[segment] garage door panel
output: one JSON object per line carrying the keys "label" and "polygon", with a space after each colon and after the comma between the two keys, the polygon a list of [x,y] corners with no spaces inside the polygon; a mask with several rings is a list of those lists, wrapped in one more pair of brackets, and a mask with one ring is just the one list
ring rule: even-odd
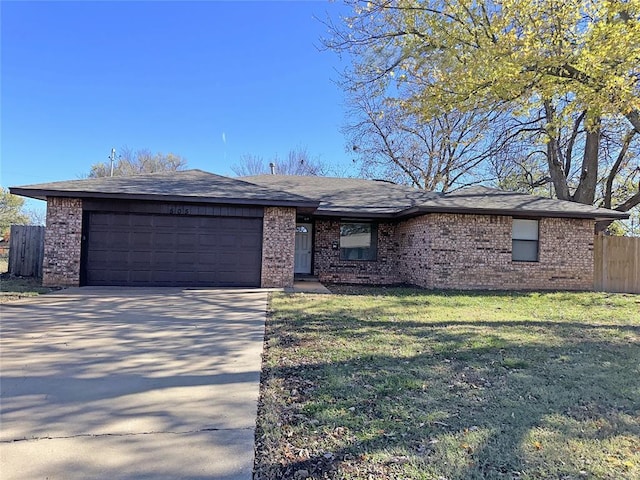
{"label": "garage door panel", "polygon": [[107,281],[114,282],[129,282],[129,270],[118,269],[118,267],[113,267],[110,269],[105,271],[103,276]]}
{"label": "garage door panel", "polygon": [[93,253],[92,257],[92,261],[95,263],[106,264],[110,261],[110,253],[104,250],[98,250],[96,249]]}
{"label": "garage door panel", "polygon": [[175,259],[177,268],[183,268],[186,266],[192,267],[198,263],[197,258],[197,254],[194,252],[179,252],[175,255]]}
{"label": "garage door panel", "polygon": [[243,240],[237,238],[237,236],[227,232],[220,234],[219,238],[219,242],[217,246],[220,248],[230,248],[237,244],[238,240],[241,242]]}
{"label": "garage door panel", "polygon": [[128,229],[129,225],[132,215],[116,215],[108,219],[108,226],[113,229],[119,229],[117,228]]}
{"label": "garage door panel", "polygon": [[182,247],[187,250],[192,251],[196,251],[198,245],[197,238],[197,234],[181,232],[181,233],[177,234],[176,237],[178,247]]}
{"label": "garage door panel", "polygon": [[244,256],[237,259],[237,265],[240,267],[244,267],[243,269],[245,270],[255,263],[257,262],[261,262],[261,256],[255,255],[246,255],[248,256]]}
{"label": "garage door panel", "polygon": [[154,226],[154,217],[150,215],[139,215],[131,214],[129,220],[128,225],[126,226],[134,225],[139,228],[144,228],[145,226],[147,230],[151,230]]}
{"label": "garage door panel", "polygon": [[153,277],[154,281],[168,283],[172,282],[177,277],[178,273],[173,270],[159,270],[153,272]]}
{"label": "garage door panel", "polygon": [[153,221],[153,227],[157,228],[160,227],[168,227],[174,229],[176,226],[175,222],[177,217],[173,216],[153,215],[155,216],[148,216],[151,217]]}
{"label": "garage door panel", "polygon": [[[201,222],[199,217],[182,216],[175,217],[175,227],[180,230],[195,230],[202,226],[203,222]],[[206,224],[206,221],[203,223]]]}
{"label": "garage door panel", "polygon": [[95,230],[92,234],[92,241],[94,248],[98,249],[104,249],[108,248],[110,244],[108,236],[108,232],[95,232]]}
{"label": "garage door panel", "polygon": [[158,252],[165,252],[173,253],[176,249],[176,241],[177,235],[174,233],[159,233],[155,232],[153,242],[154,250]]}
{"label": "garage door panel", "polygon": [[215,265],[218,261],[218,256],[216,253],[212,252],[199,252],[198,255],[198,264],[207,266],[210,265]]}
{"label": "garage door panel", "polygon": [[262,238],[262,219],[249,217],[208,217],[134,214],[103,212],[90,212],[86,258],[86,283],[90,285],[221,286],[260,286],[260,275]]}
{"label": "garage door panel", "polygon": [[148,268],[152,264],[154,255],[152,251],[138,251],[136,252],[131,252],[130,262],[133,267],[144,268]]}
{"label": "garage door panel", "polygon": [[110,249],[125,252],[129,251],[133,238],[130,238],[128,233],[117,234],[119,233],[112,233],[108,235],[107,240],[108,244],[105,246]]}
{"label": "garage door panel", "polygon": [[132,283],[140,283],[145,284],[150,282],[151,280],[151,273],[148,271],[136,270],[132,270],[129,278]]}
{"label": "garage door panel", "polygon": [[207,248],[207,247],[211,248],[216,246],[218,243],[217,239],[218,235],[214,233],[200,233],[198,236],[198,243],[199,247]]}
{"label": "garage door panel", "polygon": [[257,240],[249,237],[240,237],[240,246],[250,251],[252,251],[257,248],[260,248],[261,244],[261,241],[255,241]]}

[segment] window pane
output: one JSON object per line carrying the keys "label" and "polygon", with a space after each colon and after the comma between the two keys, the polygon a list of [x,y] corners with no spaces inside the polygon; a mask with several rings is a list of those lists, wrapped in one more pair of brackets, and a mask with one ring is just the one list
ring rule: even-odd
{"label": "window pane", "polygon": [[538,220],[533,220],[513,219],[512,239],[516,240],[538,240]]}
{"label": "window pane", "polygon": [[375,258],[374,250],[370,248],[341,248],[341,259],[346,260],[374,260]]}
{"label": "window pane", "polygon": [[520,240],[512,240],[512,261],[538,261],[538,241]]}
{"label": "window pane", "polygon": [[376,260],[377,254],[377,236],[375,226],[369,223],[342,223],[340,227],[340,256],[342,260],[367,260],[371,261]]}
{"label": "window pane", "polygon": [[341,225],[340,230],[340,244],[341,248],[369,248],[371,245],[371,224],[353,223],[346,223]]}

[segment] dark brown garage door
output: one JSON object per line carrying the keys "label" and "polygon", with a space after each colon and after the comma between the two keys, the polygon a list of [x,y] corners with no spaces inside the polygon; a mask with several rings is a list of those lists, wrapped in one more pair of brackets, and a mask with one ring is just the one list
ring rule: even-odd
{"label": "dark brown garage door", "polygon": [[88,219],[85,272],[85,283],[89,285],[151,286],[260,286],[262,230],[262,218],[189,216],[91,212]]}

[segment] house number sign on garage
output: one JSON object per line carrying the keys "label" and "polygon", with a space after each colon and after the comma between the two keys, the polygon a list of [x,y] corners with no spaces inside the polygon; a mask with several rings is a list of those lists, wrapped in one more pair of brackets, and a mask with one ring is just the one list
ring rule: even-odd
{"label": "house number sign on garage", "polygon": [[189,215],[191,210],[187,207],[178,207],[170,206],[169,209],[168,213],[172,215]]}

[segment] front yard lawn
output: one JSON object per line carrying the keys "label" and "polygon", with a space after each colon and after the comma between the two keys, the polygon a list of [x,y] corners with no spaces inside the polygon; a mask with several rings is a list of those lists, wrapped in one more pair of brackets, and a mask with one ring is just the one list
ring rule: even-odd
{"label": "front yard lawn", "polygon": [[640,295],[592,293],[502,293],[430,292],[416,289],[335,287],[333,295],[273,294],[267,326],[256,444],[256,480],[289,478],[386,479],[640,479]]}

